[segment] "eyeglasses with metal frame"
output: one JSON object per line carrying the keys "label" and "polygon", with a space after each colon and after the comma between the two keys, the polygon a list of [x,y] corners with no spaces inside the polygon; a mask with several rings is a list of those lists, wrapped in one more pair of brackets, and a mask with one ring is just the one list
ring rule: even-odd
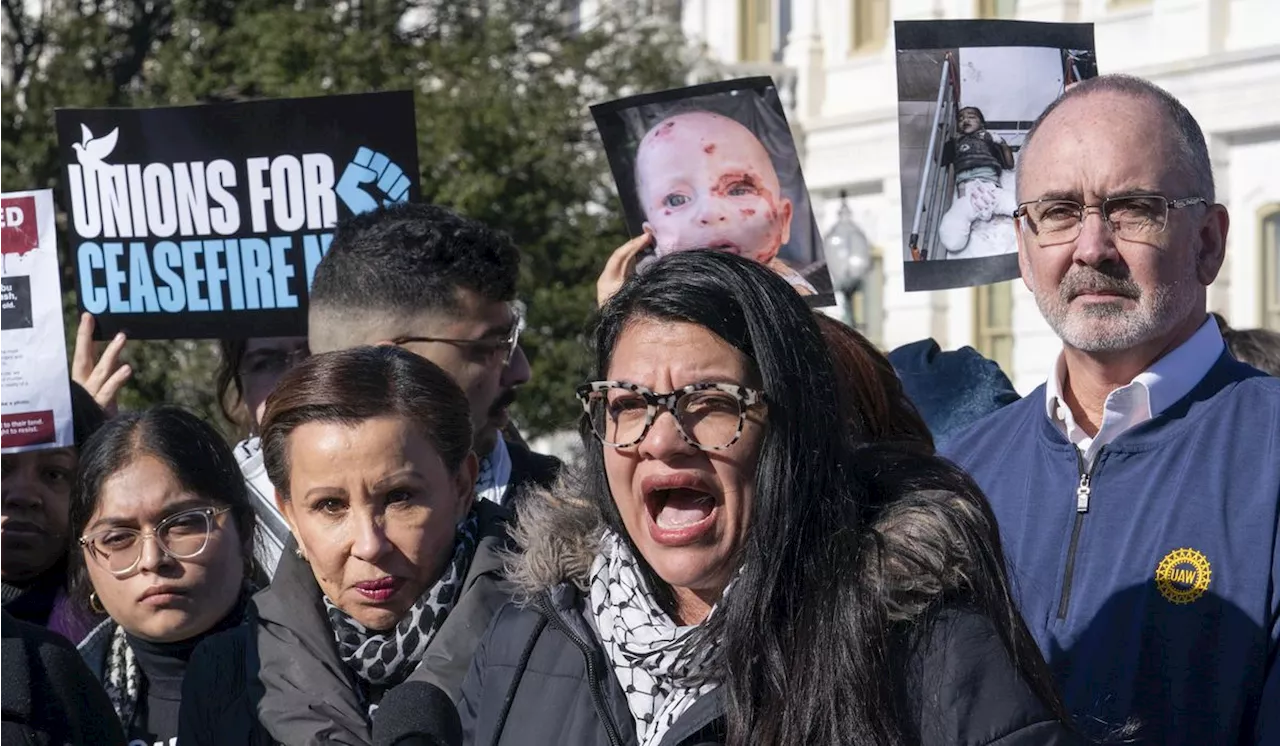
{"label": "eyeglasses with metal frame", "polygon": [[1112,234],[1118,238],[1128,240],[1142,240],[1161,233],[1167,226],[1169,211],[1186,208],[1201,203],[1209,205],[1209,201],[1201,196],[1171,199],[1158,194],[1130,194],[1110,197],[1097,204],[1087,206],[1070,199],[1044,198],[1019,204],[1012,215],[1027,227],[1041,245],[1054,245],[1074,241],[1082,231],[1085,216],[1091,211],[1097,211]]}
{"label": "eyeglasses with metal frame", "polygon": [[145,541],[153,538],[161,552],[175,560],[188,560],[200,555],[208,546],[210,536],[218,526],[215,518],[231,510],[230,507],[205,507],[180,511],[160,520],[152,531],[146,532],[126,527],[109,527],[81,537],[78,541],[79,545],[86,548],[99,566],[116,576],[128,575],[136,569],[141,562]]}
{"label": "eyeglasses with metal frame", "polygon": [[504,337],[496,339],[468,339],[421,336],[402,336],[392,339],[391,343],[397,346],[412,343],[436,343],[447,344],[473,350],[490,355],[502,354],[502,366],[509,365],[519,344],[520,335],[527,328],[523,310],[518,303],[511,304],[513,320],[510,328]]}

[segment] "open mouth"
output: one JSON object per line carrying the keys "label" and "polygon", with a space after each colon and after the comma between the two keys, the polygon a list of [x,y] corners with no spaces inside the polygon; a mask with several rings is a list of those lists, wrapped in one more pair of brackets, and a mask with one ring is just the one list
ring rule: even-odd
{"label": "open mouth", "polygon": [[651,517],[660,528],[674,530],[694,525],[706,519],[716,508],[715,498],[710,494],[689,489],[673,489],[654,491],[646,501],[650,510]]}
{"label": "open mouth", "polygon": [[709,531],[714,525],[719,513],[719,502],[715,494],[696,477],[690,478],[677,476],[658,479],[645,486],[643,490],[651,537],[659,544],[677,546],[695,542]]}

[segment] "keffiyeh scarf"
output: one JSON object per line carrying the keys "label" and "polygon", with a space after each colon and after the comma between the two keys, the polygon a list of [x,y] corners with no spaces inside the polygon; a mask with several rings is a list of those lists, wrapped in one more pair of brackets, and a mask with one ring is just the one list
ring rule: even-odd
{"label": "keffiyeh scarf", "polygon": [[119,719],[126,727],[131,723],[138,703],[142,684],[142,673],[133,650],[128,644],[124,627],[114,624],[102,684]]}
{"label": "keffiyeh scarf", "polygon": [[441,578],[419,598],[392,631],[373,633],[340,609],[326,596],[324,600],[340,657],[363,681],[373,685],[394,686],[408,677],[420,662],[427,648],[456,602],[477,546],[478,517],[474,509],[459,527],[451,560]]}
{"label": "keffiyeh scarf", "polygon": [[636,560],[623,539],[607,531],[601,543],[601,552],[593,562],[590,579],[590,605],[603,646],[626,696],[633,717],[640,746],[652,746],[659,743],[669,728],[695,701],[716,687],[706,674],[717,649],[713,642],[696,654],[691,652],[687,638],[698,626],[678,626],[659,608],[638,570]]}
{"label": "keffiyeh scarf", "polygon": [[[114,709],[122,724],[127,728],[132,722],[139,703],[143,685],[143,672],[135,654],[127,639],[125,628],[111,620],[103,623],[111,626],[109,630],[102,633],[111,635],[104,667],[102,684]],[[223,622],[204,634],[208,637],[228,625],[244,624],[245,619],[245,607],[258,587],[247,580],[236,604]]]}

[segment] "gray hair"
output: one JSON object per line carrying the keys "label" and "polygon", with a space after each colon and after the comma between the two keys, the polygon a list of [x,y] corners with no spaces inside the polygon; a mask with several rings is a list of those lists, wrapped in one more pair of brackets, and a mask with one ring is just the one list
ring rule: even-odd
{"label": "gray hair", "polygon": [[1144,79],[1128,75],[1113,74],[1090,78],[1072,86],[1040,114],[1025,137],[1017,170],[1020,183],[1025,154],[1040,127],[1061,104],[1094,93],[1109,92],[1146,100],[1156,105],[1165,115],[1172,128],[1178,166],[1192,182],[1196,196],[1202,197],[1212,204],[1215,200],[1215,189],[1211,162],[1203,132],[1195,119],[1183,104],[1166,90]]}

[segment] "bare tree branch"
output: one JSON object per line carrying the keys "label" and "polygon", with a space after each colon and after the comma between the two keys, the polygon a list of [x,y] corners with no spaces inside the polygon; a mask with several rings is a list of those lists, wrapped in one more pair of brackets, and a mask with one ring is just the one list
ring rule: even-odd
{"label": "bare tree branch", "polygon": [[6,22],[5,47],[5,64],[9,84],[20,90],[27,82],[28,74],[32,72],[42,53],[46,37],[46,15],[43,11],[38,17],[33,18],[27,14],[22,0],[3,0],[3,10]]}

